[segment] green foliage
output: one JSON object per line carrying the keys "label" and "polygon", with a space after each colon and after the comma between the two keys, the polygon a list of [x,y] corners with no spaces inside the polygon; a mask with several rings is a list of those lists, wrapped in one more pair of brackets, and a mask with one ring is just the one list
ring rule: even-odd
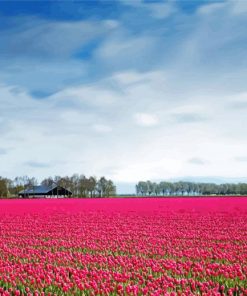
{"label": "green foliage", "polygon": [[1,199],[3,197],[8,197],[9,193],[8,187],[9,183],[9,180],[5,178],[0,177],[0,195]]}
{"label": "green foliage", "polygon": [[148,181],[140,181],[136,186],[136,194],[144,196],[147,195],[156,195],[156,196],[160,195],[164,196],[175,195],[231,195],[247,195],[247,183],[240,183],[236,184],[230,183],[222,184],[218,185],[213,183],[199,183],[182,181],[176,182],[169,182],[163,181],[159,183]]}

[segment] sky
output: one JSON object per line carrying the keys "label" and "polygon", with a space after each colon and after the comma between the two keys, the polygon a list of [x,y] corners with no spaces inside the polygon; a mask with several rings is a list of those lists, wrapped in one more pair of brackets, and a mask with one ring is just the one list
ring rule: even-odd
{"label": "sky", "polygon": [[203,1],[178,0],[156,1],[128,0],[99,1],[0,1],[0,175],[11,178],[20,175],[34,176],[40,180],[47,176],[81,174],[108,177],[117,184],[119,193],[134,193],[134,185],[140,180],[162,180],[196,178],[203,180],[222,179],[239,181],[246,177],[247,159],[247,82],[247,0]]}

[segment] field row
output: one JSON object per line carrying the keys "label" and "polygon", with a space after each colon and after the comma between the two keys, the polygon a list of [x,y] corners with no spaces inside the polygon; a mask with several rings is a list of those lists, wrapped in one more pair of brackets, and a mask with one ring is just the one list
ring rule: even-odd
{"label": "field row", "polygon": [[247,198],[235,198],[155,199],[148,199],[40,200],[31,200],[1,201],[0,214],[0,295],[247,295]]}

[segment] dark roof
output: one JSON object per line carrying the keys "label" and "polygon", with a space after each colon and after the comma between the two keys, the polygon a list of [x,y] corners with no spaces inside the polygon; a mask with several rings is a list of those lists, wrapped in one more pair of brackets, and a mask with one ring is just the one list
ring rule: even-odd
{"label": "dark roof", "polygon": [[[33,186],[27,189],[20,191],[19,194],[46,194],[50,191],[56,188],[58,186],[54,184],[50,186],[41,185],[39,186]],[[70,192],[70,191],[64,188],[65,190]],[[62,188],[61,186],[58,187]]]}

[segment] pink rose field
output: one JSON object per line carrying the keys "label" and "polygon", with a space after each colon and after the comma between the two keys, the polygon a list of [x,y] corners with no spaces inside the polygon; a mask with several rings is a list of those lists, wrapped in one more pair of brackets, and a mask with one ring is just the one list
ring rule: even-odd
{"label": "pink rose field", "polygon": [[0,295],[198,295],[247,295],[247,199],[243,197],[203,197],[199,198],[122,198],[110,199],[4,200],[0,200]]}

